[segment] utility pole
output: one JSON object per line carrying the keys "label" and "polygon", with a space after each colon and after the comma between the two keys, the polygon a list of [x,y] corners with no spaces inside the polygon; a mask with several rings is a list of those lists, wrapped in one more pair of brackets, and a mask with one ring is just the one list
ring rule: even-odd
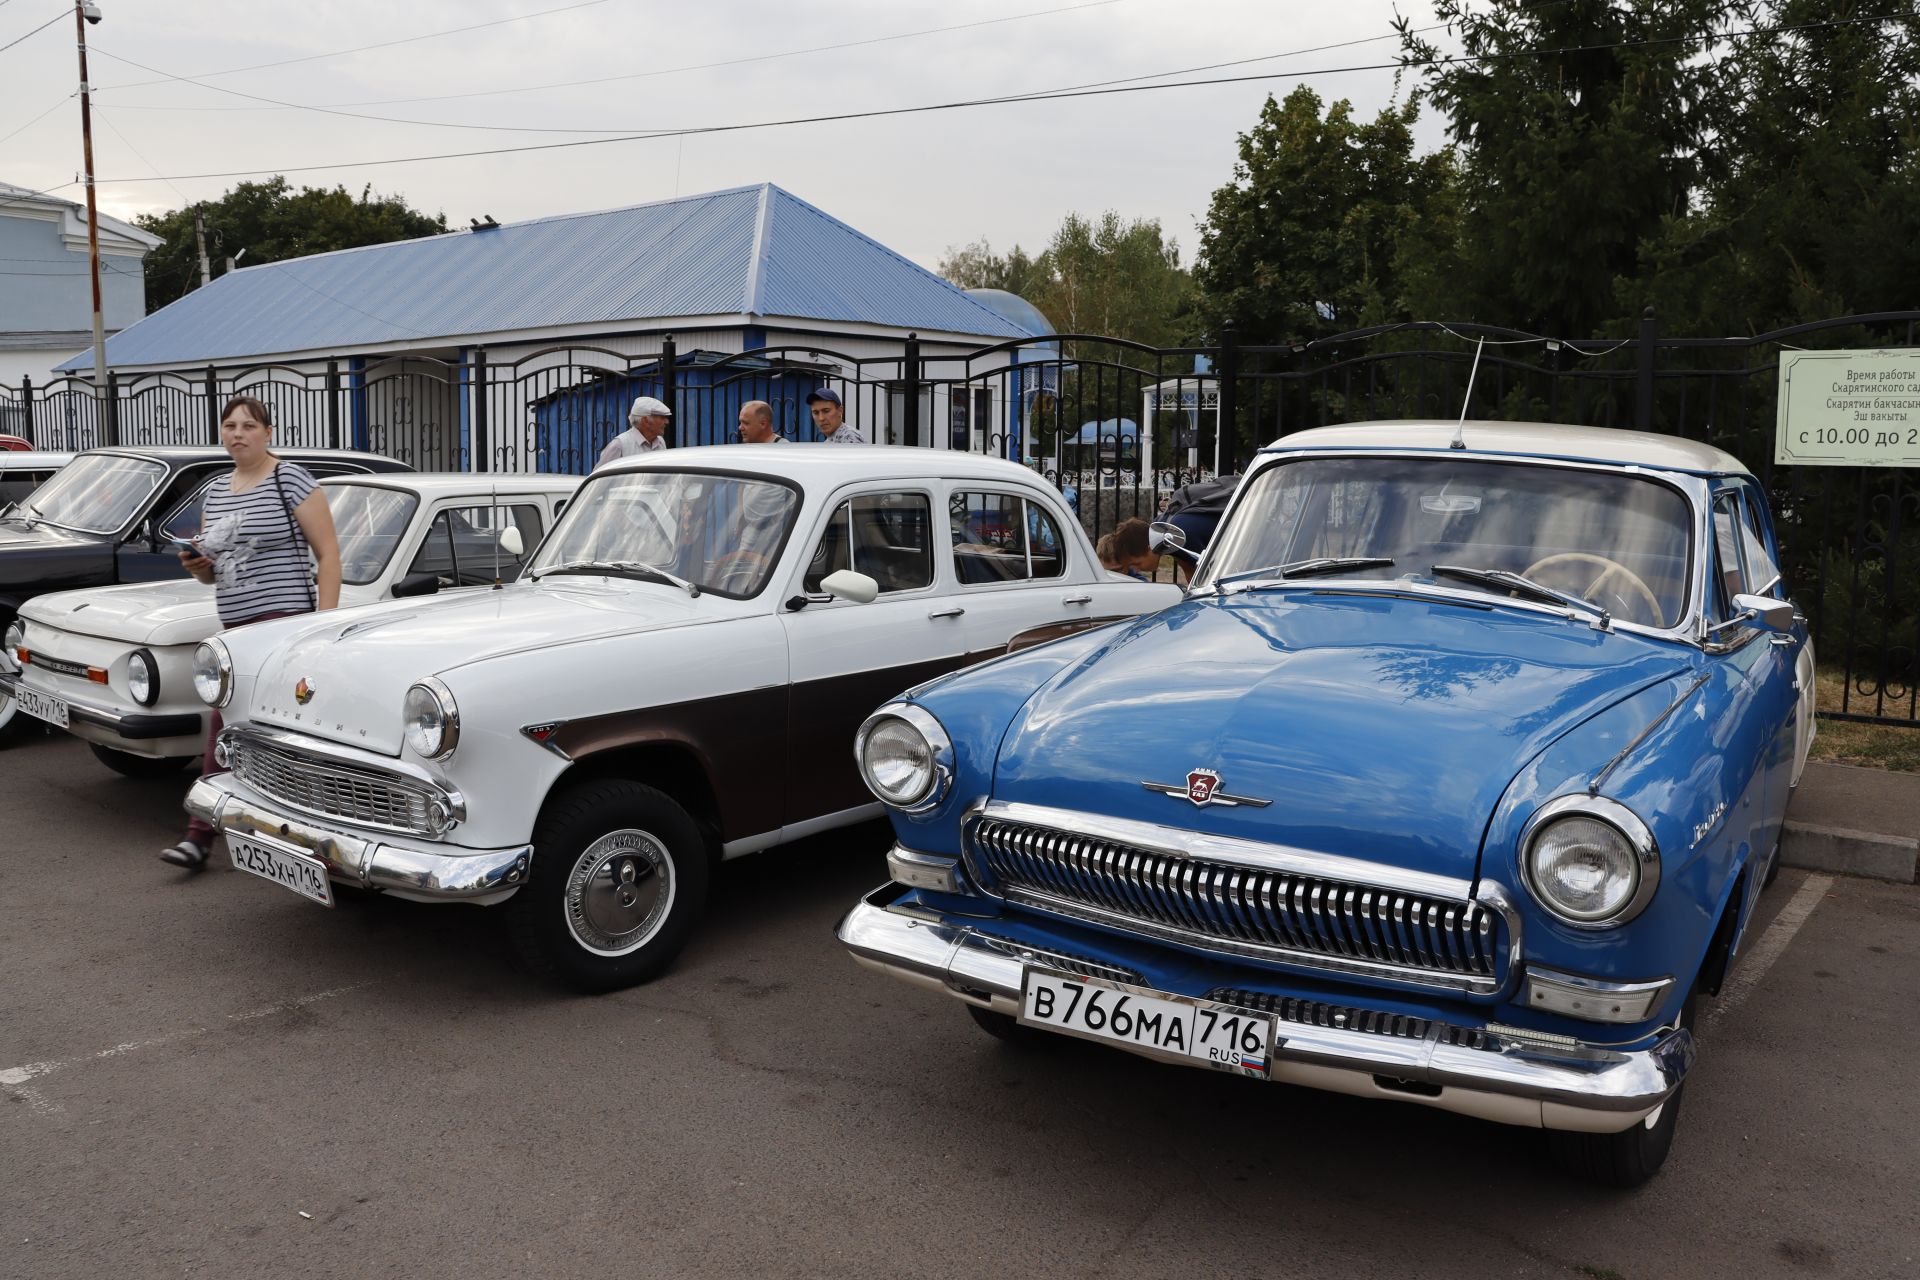
{"label": "utility pole", "polygon": [[[88,216],[88,235],[92,301],[92,326],[96,404],[106,388],[107,376],[103,323],[98,226],[93,155],[91,140],[90,104],[85,34],[87,24],[100,22],[102,15],[97,5],[90,0],[75,0],[75,8],[83,140],[84,173]],[[101,418],[106,443],[114,444],[111,413],[102,411]]]}
{"label": "utility pole", "polygon": [[203,212],[200,206],[196,205],[194,211],[194,219],[196,246],[201,286],[204,287],[210,283],[211,276],[210,263],[205,244],[205,232]]}

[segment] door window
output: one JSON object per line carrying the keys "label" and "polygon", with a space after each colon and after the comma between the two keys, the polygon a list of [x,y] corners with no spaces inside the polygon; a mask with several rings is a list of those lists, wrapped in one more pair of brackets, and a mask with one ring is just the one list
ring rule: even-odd
{"label": "door window", "polygon": [[822,580],[832,572],[850,568],[874,579],[882,594],[931,587],[933,576],[931,501],[924,493],[879,493],[855,496],[836,508],[811,556],[803,584],[805,591],[818,592]]}
{"label": "door window", "polygon": [[[490,585],[497,579],[504,582],[516,579],[541,538],[543,528],[539,508],[531,503],[499,507],[481,506],[450,508],[438,512],[421,547],[405,573],[434,573],[443,587]],[[502,544],[502,537],[508,528],[518,529],[522,543],[520,555],[512,555]]]}
{"label": "door window", "polygon": [[1741,526],[1737,500],[1733,494],[1723,494],[1715,500],[1713,512],[1714,550],[1710,598],[1711,620],[1717,623],[1729,619],[1733,613],[1732,600],[1735,595],[1747,590],[1741,556]]}
{"label": "door window", "polygon": [[1752,486],[1743,486],[1741,511],[1743,517],[1740,528],[1750,591],[1761,594],[1773,591],[1781,579],[1781,573],[1768,547],[1759,507],[1759,494]]}
{"label": "door window", "polygon": [[956,490],[949,499],[949,514],[956,578],[963,584],[1000,583],[1059,577],[1064,571],[1063,539],[1050,513],[1028,499],[1015,494]]}

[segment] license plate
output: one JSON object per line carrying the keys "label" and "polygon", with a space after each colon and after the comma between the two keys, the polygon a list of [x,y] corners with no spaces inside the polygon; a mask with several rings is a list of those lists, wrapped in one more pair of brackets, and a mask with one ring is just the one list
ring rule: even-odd
{"label": "license plate", "polygon": [[1198,999],[1145,991],[1132,987],[1034,968],[1025,969],[1020,1023],[1255,1077],[1267,1079],[1273,1036],[1273,1016]]}
{"label": "license plate", "polygon": [[32,716],[62,728],[69,728],[69,706],[63,700],[49,696],[16,683],[14,693],[15,700],[20,710]]}
{"label": "license plate", "polygon": [[228,834],[227,840],[231,861],[236,868],[259,876],[324,906],[333,907],[334,903],[325,866],[320,860],[307,854],[252,838]]}

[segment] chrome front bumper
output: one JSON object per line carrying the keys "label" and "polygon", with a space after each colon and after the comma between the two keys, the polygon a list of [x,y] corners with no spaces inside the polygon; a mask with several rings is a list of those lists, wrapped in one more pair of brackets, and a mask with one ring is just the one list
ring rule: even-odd
{"label": "chrome front bumper", "polygon": [[[1364,1096],[1418,1103],[1504,1123],[1569,1131],[1612,1132],[1627,1129],[1657,1109],[1681,1084],[1695,1057],[1694,1037],[1685,1028],[1672,1031],[1649,1048],[1631,1052],[1532,1035],[1520,1029],[1489,1027],[1471,1037],[1478,1047],[1446,1042],[1437,1023],[1424,1039],[1277,1019],[1269,1074],[1272,1080]],[[969,924],[956,924],[917,907],[892,905],[903,889],[891,883],[869,895],[842,919],[835,934],[860,962],[894,976],[1003,1013],[1018,1015],[1027,961],[1046,966],[1048,958]]]}
{"label": "chrome front bumper", "polygon": [[502,849],[471,849],[387,836],[375,838],[352,835],[322,825],[305,816],[277,809],[239,794],[229,774],[200,778],[189,791],[184,808],[225,834],[256,834],[294,845],[323,861],[332,880],[422,900],[468,900],[499,897],[513,892],[527,881],[532,853],[530,844]]}
{"label": "chrome front bumper", "polygon": [[[197,713],[126,713],[89,705],[62,691],[35,690],[58,699],[67,706],[72,727],[82,725],[91,726],[130,742],[142,742],[168,738],[202,736],[207,731],[204,715]],[[23,679],[18,672],[0,670],[0,696],[13,697],[15,686]]]}

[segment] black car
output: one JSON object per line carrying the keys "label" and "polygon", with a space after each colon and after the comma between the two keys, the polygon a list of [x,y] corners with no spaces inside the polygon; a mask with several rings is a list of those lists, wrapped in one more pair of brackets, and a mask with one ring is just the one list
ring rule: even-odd
{"label": "black car", "polygon": [[[169,538],[199,531],[201,501],[210,483],[233,468],[226,450],[209,446],[125,446],[90,450],[77,455],[44,484],[0,514],[0,636],[8,631],[22,602],[46,592],[184,577],[177,554],[166,547]],[[407,465],[379,455],[344,450],[275,449],[276,457],[301,465],[317,477],[413,470]],[[10,698],[0,700],[0,741],[19,726]]]}

